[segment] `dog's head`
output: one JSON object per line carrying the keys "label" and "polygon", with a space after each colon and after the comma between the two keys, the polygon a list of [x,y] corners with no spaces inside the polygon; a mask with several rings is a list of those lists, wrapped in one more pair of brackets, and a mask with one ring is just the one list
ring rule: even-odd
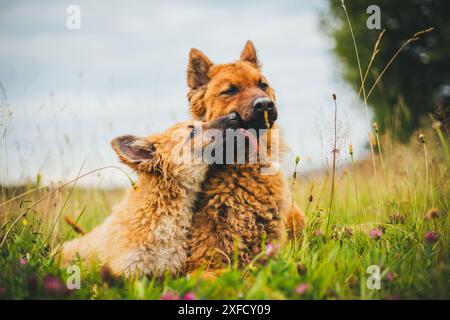
{"label": "dog's head", "polygon": [[225,133],[227,129],[237,129],[242,127],[241,121],[236,113],[232,113],[213,120],[201,122],[199,121],[187,121],[174,125],[162,133],[152,135],[148,137],[140,137],[132,135],[126,135],[120,136],[112,140],[111,144],[121,161],[139,173],[148,174],[158,174],[166,176],[175,176],[185,178],[196,178],[197,173],[202,174],[210,161],[204,159],[204,152],[206,148],[213,150],[222,150],[225,137]]}
{"label": "dog's head", "polygon": [[188,76],[190,111],[194,119],[205,120],[212,120],[235,111],[240,116],[244,129],[261,129],[266,128],[266,120],[271,127],[277,118],[277,111],[274,91],[260,71],[260,65],[252,42],[248,40],[241,54],[240,59],[232,63],[224,64],[214,64],[200,51],[196,49],[191,49],[189,57]]}

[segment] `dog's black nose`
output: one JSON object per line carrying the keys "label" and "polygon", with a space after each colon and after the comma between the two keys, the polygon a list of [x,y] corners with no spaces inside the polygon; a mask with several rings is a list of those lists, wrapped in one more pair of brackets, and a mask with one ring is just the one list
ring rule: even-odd
{"label": "dog's black nose", "polygon": [[262,97],[261,98],[257,98],[253,103],[253,108],[254,106],[255,111],[259,112],[270,111],[273,109],[274,109],[274,103],[270,98]]}

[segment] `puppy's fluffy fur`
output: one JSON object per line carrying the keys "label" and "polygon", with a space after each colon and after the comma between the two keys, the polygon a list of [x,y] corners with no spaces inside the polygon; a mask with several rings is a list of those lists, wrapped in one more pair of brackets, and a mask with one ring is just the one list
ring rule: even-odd
{"label": "puppy's fluffy fur", "polygon": [[[105,221],[86,235],[65,244],[62,251],[62,259],[66,263],[73,259],[78,253],[82,259],[97,259],[102,264],[107,264],[114,273],[125,273],[126,275],[145,274],[161,275],[165,270],[174,273],[184,269],[186,260],[186,238],[191,225],[192,209],[196,194],[199,190],[207,170],[207,165],[202,162],[193,164],[188,161],[180,161],[179,156],[172,151],[180,145],[180,141],[190,142],[188,156],[191,157],[194,144],[192,140],[193,122],[185,122],[172,127],[164,133],[144,138],[132,136],[122,136],[112,140],[112,145],[122,162],[136,170],[139,176],[136,189],[129,191],[125,198]],[[228,118],[204,123],[201,132],[206,132],[207,128],[224,129]],[[202,137],[202,149],[212,142],[206,137]]]}

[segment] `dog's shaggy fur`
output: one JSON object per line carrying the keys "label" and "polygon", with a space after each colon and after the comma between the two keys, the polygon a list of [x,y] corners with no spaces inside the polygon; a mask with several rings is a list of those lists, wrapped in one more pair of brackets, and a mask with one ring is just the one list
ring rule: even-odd
{"label": "dog's shaggy fur", "polygon": [[[136,190],[130,190],[124,200],[102,224],[83,237],[71,241],[65,244],[62,251],[63,262],[68,263],[78,253],[82,259],[97,259],[102,264],[107,264],[114,273],[160,275],[165,271],[176,273],[185,269],[186,257],[186,239],[191,223],[193,204],[207,170],[207,165],[203,162],[181,161],[173,151],[182,141],[191,142],[190,151],[194,150],[192,137],[193,129],[193,121],[175,125],[165,132],[145,138],[130,136],[123,136],[113,140],[112,145],[122,162],[136,170],[139,176]],[[202,123],[202,133],[211,128],[224,130],[230,123],[228,116],[214,121]],[[204,135],[201,146],[202,150],[213,141]],[[188,152],[187,156],[197,156],[195,152]]]}
{"label": "dog's shaggy fur", "polygon": [[[192,271],[201,267],[222,268],[233,259],[236,246],[238,246],[239,263],[249,263],[254,256],[260,252],[263,239],[267,242],[281,241],[286,222],[289,230],[298,232],[303,226],[303,216],[292,202],[284,176],[279,172],[273,175],[261,175],[261,164],[223,165],[211,166],[194,209],[192,232],[189,247],[188,270]],[[206,121],[215,119],[231,112],[237,112],[245,123],[247,128],[265,128],[263,118],[256,119],[254,113],[255,100],[262,97],[269,98],[275,103],[275,94],[260,71],[260,67],[253,44],[248,40],[239,60],[232,63],[215,65],[199,50],[191,49],[188,67],[188,78],[190,110],[193,118]],[[270,121],[272,126],[276,118],[276,111]]]}

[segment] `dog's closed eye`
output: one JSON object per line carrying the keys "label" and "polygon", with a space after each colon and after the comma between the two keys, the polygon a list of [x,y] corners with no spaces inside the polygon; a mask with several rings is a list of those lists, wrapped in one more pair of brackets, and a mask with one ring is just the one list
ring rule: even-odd
{"label": "dog's closed eye", "polygon": [[227,89],[221,92],[220,95],[234,95],[238,93],[239,89],[238,87],[234,85],[230,85]]}

